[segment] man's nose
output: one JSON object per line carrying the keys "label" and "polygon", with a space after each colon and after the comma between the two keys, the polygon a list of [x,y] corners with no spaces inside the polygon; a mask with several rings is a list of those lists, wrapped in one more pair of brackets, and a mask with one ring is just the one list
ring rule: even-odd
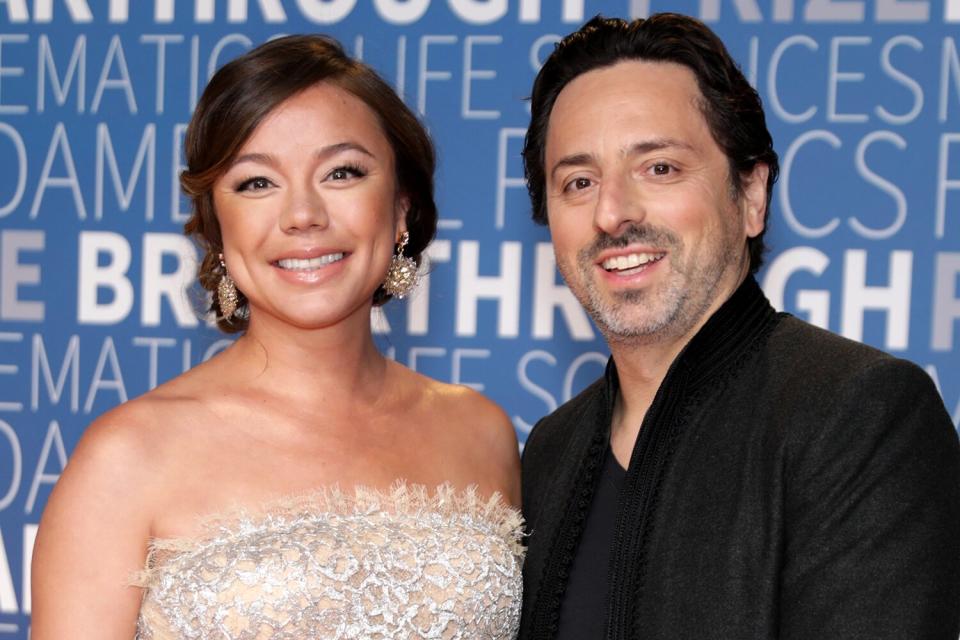
{"label": "man's nose", "polygon": [[645,216],[645,211],[640,195],[628,176],[623,173],[609,174],[600,184],[594,214],[594,224],[596,228],[613,237],[619,236],[623,229],[643,220]]}

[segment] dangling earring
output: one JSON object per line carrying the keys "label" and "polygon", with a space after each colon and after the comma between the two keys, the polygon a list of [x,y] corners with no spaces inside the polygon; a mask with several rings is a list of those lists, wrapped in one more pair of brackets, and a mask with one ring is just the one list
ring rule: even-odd
{"label": "dangling earring", "polygon": [[385,292],[402,300],[416,286],[418,278],[416,261],[412,258],[403,255],[403,251],[409,241],[409,233],[405,230],[401,236],[395,254],[392,258],[383,285]]}
{"label": "dangling earring", "polygon": [[234,282],[227,272],[222,252],[219,257],[222,274],[218,284],[217,290],[218,302],[221,312],[223,318],[229,322],[236,310],[238,305],[238,296],[236,287]]}

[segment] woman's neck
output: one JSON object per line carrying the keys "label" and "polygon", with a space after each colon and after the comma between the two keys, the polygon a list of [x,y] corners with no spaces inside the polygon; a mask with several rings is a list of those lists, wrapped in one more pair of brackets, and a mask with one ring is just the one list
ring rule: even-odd
{"label": "woman's neck", "polygon": [[270,316],[251,314],[249,328],[230,350],[238,371],[234,372],[261,390],[278,394],[295,396],[298,403],[319,402],[329,407],[331,403],[354,406],[358,402],[374,402],[381,397],[387,371],[387,361],[374,344],[367,310],[328,327],[304,329]]}

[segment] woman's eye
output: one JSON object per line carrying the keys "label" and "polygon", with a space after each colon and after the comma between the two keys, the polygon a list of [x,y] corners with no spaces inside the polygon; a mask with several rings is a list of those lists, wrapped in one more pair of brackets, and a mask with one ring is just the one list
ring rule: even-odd
{"label": "woman's eye", "polygon": [[362,167],[354,165],[345,165],[334,169],[329,175],[329,179],[335,181],[343,181],[364,176],[366,172],[364,171]]}
{"label": "woman's eye", "polygon": [[271,181],[264,177],[254,177],[241,182],[236,189],[238,191],[261,191],[269,188],[273,185]]}

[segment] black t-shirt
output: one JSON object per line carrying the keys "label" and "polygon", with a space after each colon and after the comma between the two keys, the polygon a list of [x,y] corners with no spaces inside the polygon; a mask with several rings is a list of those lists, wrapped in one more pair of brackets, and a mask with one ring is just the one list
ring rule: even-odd
{"label": "black t-shirt", "polygon": [[614,456],[612,450],[608,449],[598,486],[586,519],[576,555],[571,565],[570,574],[561,607],[557,640],[589,640],[602,638],[605,621],[609,588],[609,566],[617,506],[626,473]]}

